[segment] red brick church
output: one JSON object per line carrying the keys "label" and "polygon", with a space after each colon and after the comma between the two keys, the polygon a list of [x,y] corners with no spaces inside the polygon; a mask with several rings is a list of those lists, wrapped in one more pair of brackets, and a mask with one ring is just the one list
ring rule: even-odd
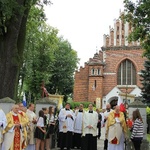
{"label": "red brick church", "polygon": [[140,75],[139,77],[140,71],[144,68],[143,66],[145,58],[142,57],[143,51],[139,43],[140,42],[135,42],[129,43],[126,38],[132,30],[131,26],[128,22],[124,24],[120,19],[116,19],[114,23],[114,27],[112,29],[110,26],[110,35],[104,35],[103,44],[101,50],[97,53],[85,63],[84,67],[80,67],[80,69],[75,72],[75,78],[73,98],[74,102],[86,102],[84,101],[98,103],[100,108],[104,108],[107,103],[111,103],[112,106],[116,105],[119,98],[121,101],[129,103],[133,101],[135,97],[139,97],[141,94],[140,85],[141,87],[140,80]]}

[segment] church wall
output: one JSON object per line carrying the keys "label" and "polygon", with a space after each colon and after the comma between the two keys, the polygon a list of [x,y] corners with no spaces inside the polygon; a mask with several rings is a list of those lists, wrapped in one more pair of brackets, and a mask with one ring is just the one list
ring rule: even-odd
{"label": "church wall", "polygon": [[111,89],[115,86],[117,86],[117,71],[120,64],[124,59],[128,59],[132,61],[135,66],[137,74],[137,86],[141,86],[140,80],[139,73],[141,69],[144,69],[143,65],[144,61],[144,57],[143,59],[142,56],[143,50],[108,50],[105,52],[106,56],[105,63],[106,61],[106,67],[104,69],[104,82],[103,87],[104,91],[104,95],[108,94]]}
{"label": "church wall", "polygon": [[[122,22],[120,19],[115,19],[114,22],[114,27],[109,27],[110,30],[109,35],[104,34],[103,39],[103,46],[101,51],[99,51],[99,57],[96,57],[90,58],[88,62],[86,63],[84,68],[80,68],[79,72],[76,72],[75,77],[74,91],[74,95],[73,100],[76,101],[88,101],[93,102],[98,98],[103,99],[103,103],[104,105],[104,100],[107,101],[106,97],[108,93],[109,93],[115,88],[117,88],[120,92],[124,93],[128,93],[132,92],[135,88],[137,88],[139,92],[141,86],[140,77],[139,75],[141,70],[145,68],[143,66],[145,58],[142,57],[144,51],[141,49],[140,44],[138,41],[129,43],[127,40],[127,36],[131,33],[132,29],[131,24]],[[129,86],[127,90],[126,85],[117,85],[117,72],[120,64],[124,59],[128,59],[134,64],[136,71],[136,77],[137,85],[133,85]],[[103,73],[99,76],[91,76],[90,73],[92,67],[94,68],[101,67],[101,73]],[[94,84],[95,80],[96,81],[97,87],[94,89],[92,88]],[[94,61],[100,65],[98,66],[93,64]],[[116,90],[116,95],[111,95],[117,97],[118,95],[117,91]]]}
{"label": "church wall", "polygon": [[91,72],[89,72],[89,81],[88,86],[89,84],[88,91],[88,101],[93,102],[97,101],[96,100],[96,98],[102,98],[103,94],[103,66],[99,65],[94,65],[96,66],[89,66],[89,71],[93,68],[98,69],[100,70],[100,74],[91,75]]}
{"label": "church wall", "polygon": [[88,99],[88,75],[89,71],[88,64],[87,66],[86,63],[84,68],[80,67],[80,70],[75,73],[75,81],[74,86],[73,99],[74,101],[78,101],[82,102],[83,101],[87,101]]}

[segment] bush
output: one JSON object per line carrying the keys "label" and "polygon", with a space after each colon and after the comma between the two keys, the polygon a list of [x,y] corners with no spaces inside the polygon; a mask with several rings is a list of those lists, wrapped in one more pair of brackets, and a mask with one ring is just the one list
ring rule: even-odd
{"label": "bush", "polygon": [[[77,107],[82,103],[84,107],[84,108],[88,108],[88,105],[92,102],[71,102],[70,105],[71,105],[71,109],[75,109],[73,108]],[[95,104],[92,105],[95,107]]]}
{"label": "bush", "polygon": [[148,107],[146,108],[147,118],[147,125],[148,125],[147,129],[147,133],[150,133],[150,107]]}

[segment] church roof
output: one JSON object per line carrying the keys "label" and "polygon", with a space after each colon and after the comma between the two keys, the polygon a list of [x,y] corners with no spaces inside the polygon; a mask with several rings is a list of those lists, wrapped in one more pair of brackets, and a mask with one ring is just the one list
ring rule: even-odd
{"label": "church roof", "polygon": [[97,53],[95,53],[93,58],[90,58],[88,62],[88,65],[104,65],[105,64],[101,59],[99,54]]}

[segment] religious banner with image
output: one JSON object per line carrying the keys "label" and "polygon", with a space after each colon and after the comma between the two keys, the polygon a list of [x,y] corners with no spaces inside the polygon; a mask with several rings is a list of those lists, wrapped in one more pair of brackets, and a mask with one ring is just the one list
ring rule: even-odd
{"label": "religious banner with image", "polygon": [[101,107],[101,99],[100,98],[96,98],[96,108],[100,109]]}

